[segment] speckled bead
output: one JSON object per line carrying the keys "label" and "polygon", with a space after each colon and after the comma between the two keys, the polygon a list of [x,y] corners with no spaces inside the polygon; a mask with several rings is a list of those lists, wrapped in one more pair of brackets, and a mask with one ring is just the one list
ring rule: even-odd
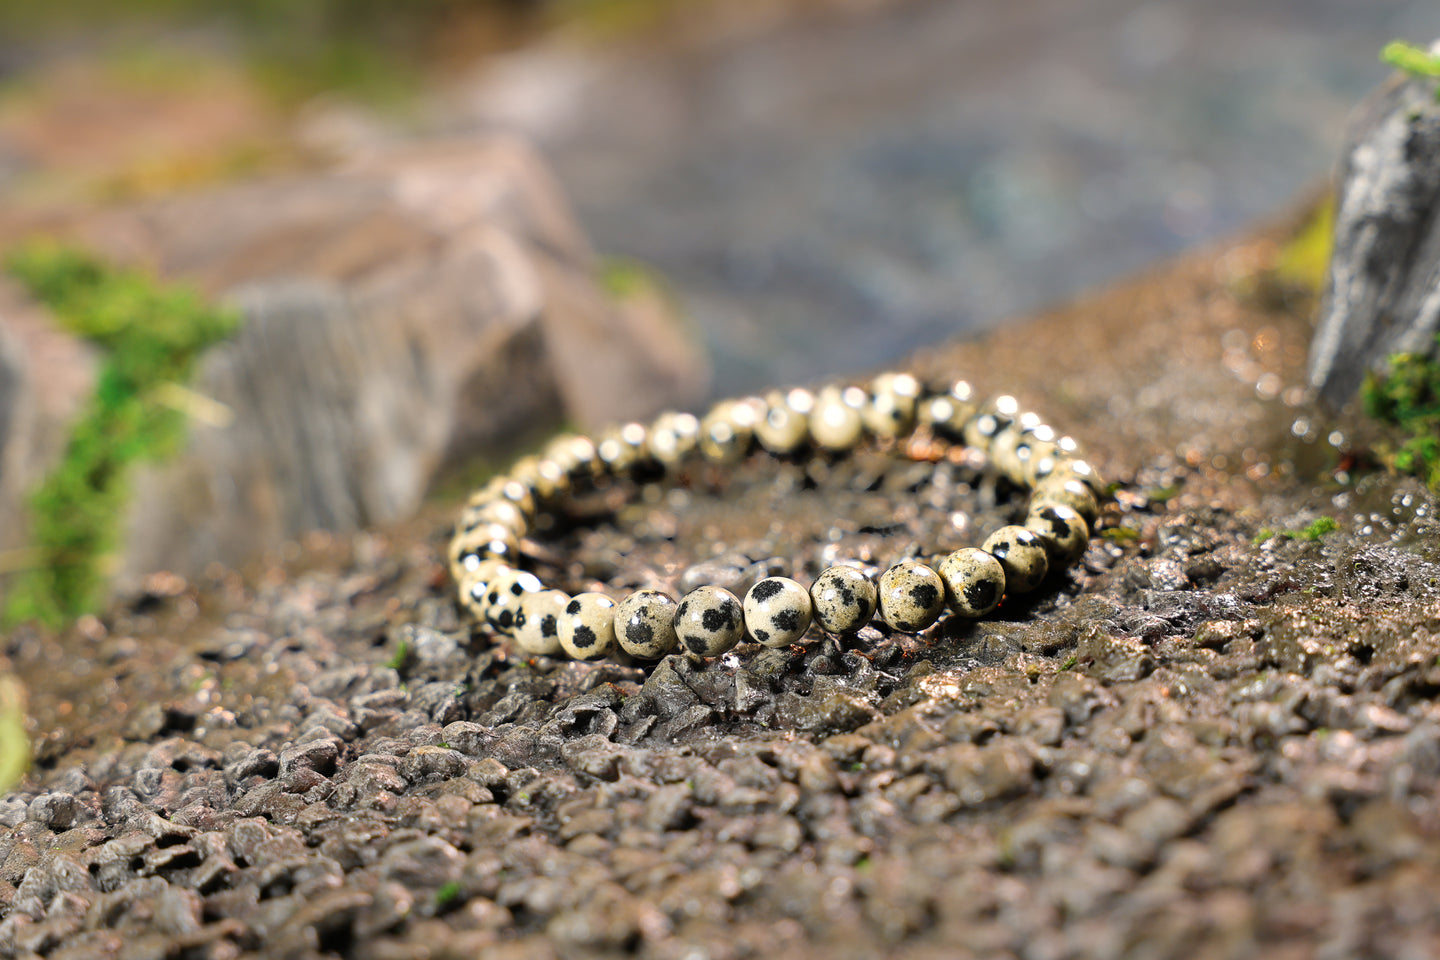
{"label": "speckled bead", "polygon": [[677,468],[696,450],[700,432],[700,420],[692,414],[672,411],[660,415],[650,427],[648,445],[650,455],[668,469]]}
{"label": "speckled bead", "polygon": [[700,452],[710,462],[723,465],[737,462],[747,455],[754,438],[754,430],[762,415],[763,402],[757,398],[743,398],[717,404],[701,421],[698,442]]}
{"label": "speckled bead", "polygon": [[864,425],[874,436],[884,438],[896,438],[910,431],[915,424],[917,408],[921,393],[919,381],[909,373],[892,373],[879,374],[871,383],[869,389],[870,398],[861,411]]}
{"label": "speckled bead", "polygon": [[507,634],[512,630],[521,600],[525,594],[537,592],[544,588],[542,583],[534,574],[521,570],[513,570],[498,576],[492,580],[486,593],[486,621],[496,631]]}
{"label": "speckled bead", "polygon": [[827,568],[816,579],[810,590],[814,611],[814,620],[827,632],[839,634],[854,632],[867,624],[875,611],[877,603],[877,588],[864,573],[853,567],[841,565]]}
{"label": "speckled bead", "polygon": [[[1051,456],[1039,458],[1032,470],[1031,485],[1032,489],[1048,481],[1064,478],[1080,480],[1098,497],[1104,493],[1105,485],[1104,480],[1091,464],[1080,458],[1074,441],[1066,437],[1056,441],[1060,451]],[[1069,449],[1064,446],[1068,441]]]}
{"label": "speckled bead", "polygon": [[518,554],[518,540],[514,532],[501,523],[485,522],[467,530],[462,530],[452,539],[449,550],[449,558],[453,568],[460,570],[473,570],[485,559],[495,559],[514,561]]}
{"label": "speckled bead", "polygon": [[1050,432],[1035,413],[1023,412],[1010,424],[998,432],[992,440],[988,455],[994,468],[1012,482],[1018,484],[1025,484],[1025,462],[1029,457],[1029,445],[1034,442],[1037,430]]}
{"label": "speckled bead", "polygon": [[533,493],[531,488],[507,475],[501,475],[493,478],[482,487],[471,499],[478,501],[500,498],[511,500],[518,506],[527,518],[535,516],[536,506]]}
{"label": "speckled bead", "polygon": [[689,652],[698,656],[709,657],[717,656],[730,650],[743,639],[745,629],[741,602],[729,591],[721,587],[707,585],[698,588],[685,596],[677,608],[674,625],[679,643]]}
{"label": "speckled bead", "polygon": [[1025,527],[1040,536],[1047,550],[1051,569],[1067,567],[1080,559],[1088,548],[1089,532],[1088,526],[1080,515],[1070,508],[1060,504],[1040,504],[1031,509],[1025,523]]}
{"label": "speckled bead", "polygon": [[978,548],[966,547],[949,554],[938,565],[937,571],[945,586],[947,602],[951,610],[962,617],[979,618],[993,611],[1003,597],[1006,587],[1005,571],[999,560],[992,555]]}
{"label": "speckled bead", "polygon": [[462,513],[460,532],[467,532],[485,523],[497,523],[506,527],[517,537],[523,536],[528,532],[529,526],[528,519],[515,502],[504,498],[500,498],[469,504]]}
{"label": "speckled bead", "polygon": [[806,442],[809,432],[809,416],[815,407],[815,396],[809,391],[799,387],[785,392],[775,391],[767,395],[765,416],[755,425],[755,435],[762,447],[771,453],[781,455],[793,453]]}
{"label": "speckled bead", "polygon": [[769,577],[756,582],[747,593],[743,602],[745,626],[756,641],[768,647],[784,647],[796,642],[804,635],[811,622],[813,605],[809,592],[795,580],[782,577]]}
{"label": "speckled bead", "polygon": [[621,648],[636,658],[650,660],[659,659],[671,651],[678,642],[674,626],[677,602],[663,591],[641,590],[630,594],[617,605],[613,617],[615,634]]}
{"label": "speckled bead", "polygon": [[1014,397],[1002,395],[995,398],[968,420],[963,429],[963,439],[966,444],[988,454],[993,441],[998,434],[1013,422],[1020,412],[1018,404]]}
{"label": "speckled bead", "polygon": [[918,419],[929,427],[939,436],[952,442],[963,442],[965,426],[978,410],[971,385],[965,381],[956,381],[946,393],[926,399],[919,405]]}
{"label": "speckled bead", "polygon": [[881,576],[878,587],[878,605],[880,618],[891,627],[899,631],[913,633],[923,630],[933,624],[944,610],[946,597],[943,581],[934,569],[918,561],[908,560],[892,566]]}
{"label": "speckled bead", "polygon": [[1031,510],[1040,505],[1064,505],[1076,511],[1085,521],[1088,527],[1093,528],[1099,515],[1098,501],[1094,493],[1084,481],[1069,475],[1054,474],[1038,484],[1032,492],[1030,499]]}
{"label": "speckled bead", "polygon": [[569,595],[560,590],[543,590],[526,594],[520,599],[519,609],[516,614],[512,633],[517,645],[525,652],[532,655],[556,656],[562,650],[559,633],[559,624],[571,599]]}
{"label": "speckled bead", "polygon": [[563,651],[576,660],[596,659],[609,653],[615,644],[614,617],[616,603],[602,593],[587,592],[578,594],[571,598],[558,622],[559,643]]}
{"label": "speckled bead", "polygon": [[635,469],[647,452],[648,430],[641,424],[633,422],[607,430],[596,447],[598,456],[606,472],[616,476],[623,476]]}
{"label": "speckled bead", "polygon": [[542,458],[554,461],[573,479],[577,479],[597,476],[602,470],[595,445],[588,437],[572,434],[563,434],[546,445],[542,452]]}
{"label": "speckled bead", "polygon": [[456,575],[462,605],[479,619],[484,619],[488,605],[487,596],[490,583],[503,574],[513,572],[514,568],[500,560],[492,558],[480,561],[473,569],[462,570]]}
{"label": "speckled bead", "polygon": [[1011,525],[996,530],[982,544],[981,549],[993,555],[1004,567],[1006,587],[1010,593],[1024,593],[1033,590],[1044,580],[1049,568],[1047,550],[1040,537],[1026,527]]}
{"label": "speckled bead", "polygon": [[817,397],[815,407],[809,419],[810,435],[815,444],[824,450],[834,453],[846,452],[857,444],[863,432],[863,422],[861,412],[869,400],[865,392],[857,387],[830,387],[821,391]]}

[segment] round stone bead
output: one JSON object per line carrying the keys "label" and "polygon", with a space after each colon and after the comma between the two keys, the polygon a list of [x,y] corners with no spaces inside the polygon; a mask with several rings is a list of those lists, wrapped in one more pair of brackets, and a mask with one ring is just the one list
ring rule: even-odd
{"label": "round stone bead", "polygon": [[880,578],[878,589],[878,602],[880,618],[887,624],[898,631],[913,633],[923,630],[933,624],[943,611],[945,604],[945,590],[943,581],[934,569],[918,561],[908,560],[890,567]]}
{"label": "round stone bead", "polygon": [[1026,520],[1025,527],[1040,536],[1046,547],[1051,568],[1066,567],[1076,562],[1085,552],[1088,546],[1089,532],[1088,526],[1082,517],[1072,509],[1060,504],[1042,504],[1032,508]]}
{"label": "round stone bead", "polygon": [[926,399],[920,406],[918,413],[921,422],[928,425],[940,436],[952,442],[963,442],[965,424],[977,413],[977,405],[971,385],[965,381],[957,381],[946,393]]}
{"label": "round stone bead", "polygon": [[839,634],[857,631],[867,623],[875,611],[877,602],[877,588],[864,573],[853,567],[841,565],[828,568],[819,575],[810,590],[814,611],[814,620],[827,632]]}
{"label": "round stone bead", "polygon": [[485,598],[487,623],[498,632],[508,634],[513,628],[521,600],[525,594],[537,592],[544,588],[541,582],[534,574],[521,570],[513,570],[508,573],[503,573],[490,582]]}
{"label": "round stone bead", "polygon": [[722,465],[735,463],[744,458],[749,451],[754,437],[754,430],[762,415],[764,403],[756,397],[720,402],[701,420],[698,443],[701,454],[711,462]]}
{"label": "round stone bead", "polygon": [[909,432],[914,426],[921,388],[918,380],[912,374],[891,372],[879,375],[871,382],[869,402],[862,408],[862,419],[866,428],[876,437],[895,438]]}
{"label": "round stone bead", "polygon": [[517,537],[524,536],[529,530],[528,520],[515,502],[507,499],[500,498],[469,504],[462,513],[461,522],[461,532],[467,532],[485,523],[497,523],[506,527]]}
{"label": "round stone bead", "polygon": [[1001,600],[1006,588],[1006,579],[1004,567],[994,556],[978,548],[966,547],[947,555],[940,563],[937,571],[945,586],[947,602],[953,612],[968,619],[982,617],[994,610]]}
{"label": "round stone bead", "polygon": [[558,622],[559,643],[565,653],[577,660],[595,659],[608,654],[615,644],[614,618],[616,603],[602,593],[588,592],[576,595],[571,598]]}
{"label": "round stone bead", "polygon": [[570,595],[558,590],[543,590],[533,593],[527,593],[521,598],[513,629],[513,637],[522,650],[531,655],[553,656],[561,652],[560,633],[560,622],[565,616],[565,609],[571,601]]}
{"label": "round stone bead", "polygon": [[795,580],[782,577],[768,577],[755,583],[747,593],[743,603],[743,611],[746,628],[756,641],[768,647],[785,647],[799,640],[809,627],[812,617],[812,601],[809,592]]}
{"label": "round stone bead", "polygon": [[677,643],[674,621],[677,605],[675,600],[663,592],[652,590],[642,590],[630,594],[617,605],[613,618],[615,634],[621,648],[634,657],[651,660],[665,656]]}
{"label": "round stone bead", "polygon": [[862,410],[869,400],[864,391],[856,387],[839,388],[830,387],[821,391],[817,397],[815,407],[809,419],[810,436],[818,447],[833,453],[847,452],[857,444],[863,432]]}
{"label": "round stone bead", "polygon": [[1032,591],[1044,580],[1049,568],[1046,546],[1038,535],[1025,527],[1012,525],[1001,528],[990,535],[982,544],[981,549],[993,555],[1004,568],[1006,585],[1009,592],[1018,594]]}
{"label": "round stone bead", "polygon": [[805,443],[809,430],[809,416],[815,406],[815,397],[810,391],[800,388],[794,388],[785,393],[774,391],[766,396],[766,414],[755,426],[755,437],[767,451],[779,455],[792,453]]}
{"label": "round stone bead", "polygon": [[508,475],[500,475],[491,479],[474,494],[472,500],[478,501],[501,498],[510,500],[518,506],[526,517],[534,517],[536,509],[533,493],[530,487]]}
{"label": "round stone bead", "polygon": [[1069,507],[1083,517],[1089,527],[1093,528],[1099,515],[1098,501],[1094,493],[1085,482],[1072,476],[1053,474],[1035,487],[1030,498],[1030,509],[1043,505],[1061,505]]}
{"label": "round stone bead", "polygon": [[588,437],[572,434],[562,434],[546,445],[542,452],[544,458],[555,462],[573,479],[593,477],[602,472],[595,444]]}
{"label": "round stone bead", "polygon": [[648,445],[650,455],[668,469],[675,469],[696,450],[700,431],[700,420],[692,414],[672,411],[661,414],[650,427]]}
{"label": "round stone bead", "polygon": [[1049,431],[1048,427],[1041,422],[1036,414],[1024,411],[1013,422],[998,432],[992,440],[988,455],[991,463],[997,471],[1016,484],[1025,484],[1025,461],[1029,456],[1029,444],[1035,440],[1035,432],[1039,430]]}
{"label": "round stone bead", "polygon": [[467,530],[460,531],[451,541],[449,558],[453,568],[460,570],[473,570],[485,559],[514,560],[518,554],[518,540],[514,532],[503,524],[486,522]]}
{"label": "round stone bead", "polygon": [[461,570],[457,576],[457,581],[462,604],[477,618],[483,619],[488,606],[487,597],[490,583],[503,574],[513,572],[514,568],[500,560],[494,558],[480,561],[473,569]]}
{"label": "round stone bead", "polygon": [[1014,420],[1020,413],[1018,403],[1013,396],[1002,395],[995,398],[968,420],[963,429],[963,437],[966,444],[988,454],[994,438]]}
{"label": "round stone bead", "polygon": [[725,653],[741,641],[745,631],[742,605],[732,592],[720,587],[708,585],[700,587],[686,595],[681,601],[676,612],[674,627],[679,642],[691,653],[699,656],[712,657]]}
{"label": "round stone bead", "polygon": [[[1038,459],[1032,471],[1033,475],[1032,488],[1044,482],[1061,478],[1075,479],[1081,481],[1098,496],[1103,493],[1105,485],[1103,479],[1090,463],[1074,455],[1079,450],[1073,448],[1074,441],[1067,437],[1057,440],[1058,453]],[[1067,442],[1073,446],[1068,452],[1061,444]]]}
{"label": "round stone bead", "polygon": [[597,445],[597,454],[606,471],[613,475],[622,476],[633,470],[642,459],[646,451],[647,431],[643,425],[633,422],[608,430]]}

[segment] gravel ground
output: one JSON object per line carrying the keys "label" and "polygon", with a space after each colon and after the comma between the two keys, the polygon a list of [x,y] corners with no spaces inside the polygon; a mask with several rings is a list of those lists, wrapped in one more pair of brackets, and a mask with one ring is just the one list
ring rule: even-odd
{"label": "gravel ground", "polygon": [[[916,361],[928,373],[980,370],[987,385],[1008,384],[1091,442],[1107,472],[1127,483],[1081,564],[1038,596],[977,624],[946,619],[917,638],[876,629],[778,652],[749,645],[708,664],[672,657],[655,666],[522,659],[458,619],[443,566],[444,512],[402,529],[345,540],[321,537],[245,574],[216,569],[203,583],[153,576],[147,592],[59,636],[19,630],[2,649],[29,688],[39,742],[31,780],[0,803],[0,958],[18,958],[827,957],[1426,957],[1440,954],[1440,565],[1432,500],[1406,481],[1316,473],[1324,445],[1306,445],[1310,415],[1294,396],[1306,329],[1236,293],[1270,248],[1262,242],[1211,253],[986,342],[934,351]],[[808,574],[838,556],[891,560],[921,537],[977,540],[1013,506],[962,468],[908,464],[876,453],[838,464],[751,462],[722,478],[697,474],[684,494],[647,493],[609,519],[577,525],[536,548],[538,562],[572,588],[750,580],[780,563]],[[1259,532],[1299,529],[1323,513],[1342,528],[1316,541]]]}

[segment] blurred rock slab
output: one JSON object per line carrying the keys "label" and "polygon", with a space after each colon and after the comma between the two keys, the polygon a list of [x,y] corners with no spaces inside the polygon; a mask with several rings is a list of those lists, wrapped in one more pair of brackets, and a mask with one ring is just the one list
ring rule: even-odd
{"label": "blurred rock slab", "polygon": [[[310,529],[349,530],[404,518],[416,508],[441,466],[471,454],[501,452],[567,420],[587,429],[701,399],[709,388],[707,364],[660,294],[649,291],[618,297],[605,290],[594,257],[557,185],[535,153],[511,139],[478,139],[411,146],[358,160],[332,171],[250,183],[104,211],[55,215],[1,231],[8,242],[33,231],[55,234],[117,262],[149,268],[166,280],[186,282],[244,314],[238,337],[207,354],[192,388],[197,395],[187,451],[171,463],[141,468],[136,474],[122,578],[161,568],[194,573],[213,560],[234,564]],[[18,386],[43,379],[25,374],[38,360],[14,331],[36,307],[0,312],[0,396],[16,395],[0,413],[1,426],[37,404]],[[17,470],[7,443],[0,481],[30,484],[43,475],[59,451],[27,449]],[[78,376],[69,400],[86,396],[89,380]],[[25,303],[12,285],[0,304]]]}
{"label": "blurred rock slab", "polygon": [[1309,381],[1331,405],[1342,405],[1352,397],[1368,372],[1382,367],[1390,355],[1399,352],[1434,354],[1440,325],[1440,222],[1440,113],[1435,80],[1397,78],[1366,101],[1358,115],[1345,150],[1337,202],[1334,241],[1330,273],[1309,358]]}

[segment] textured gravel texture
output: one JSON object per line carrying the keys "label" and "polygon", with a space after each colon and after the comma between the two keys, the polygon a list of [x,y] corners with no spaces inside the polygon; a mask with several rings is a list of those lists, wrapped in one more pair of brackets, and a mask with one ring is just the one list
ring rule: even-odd
{"label": "textured gravel texture", "polygon": [[[3,649],[32,694],[38,761],[23,789],[0,801],[0,958],[97,958],[844,957],[1424,957],[1440,953],[1440,568],[1432,501],[1417,488],[1381,476],[1335,477],[1297,396],[1307,329],[1236,294],[1270,249],[1259,243],[1218,252],[980,344],[935,351],[917,361],[925,373],[980,371],[1084,437],[1122,489],[1080,565],[1036,594],[977,624],[946,618],[917,637],[871,628],[852,639],[773,650],[747,645],[711,663],[672,657],[655,666],[524,659],[458,620],[443,567],[444,519],[346,540],[316,538],[274,563],[193,583],[157,575],[146,593],[62,635],[14,632]],[[974,542],[1012,518],[1013,503],[964,467],[914,464],[876,453],[834,464],[753,460],[721,477],[697,470],[683,494],[648,491],[610,516],[620,490],[586,504],[597,516],[532,545],[544,573],[571,589],[744,583],[781,570],[806,578],[837,557],[893,561],[914,548]],[[1260,531],[1299,529],[1324,514],[1342,528],[1314,542]]]}

